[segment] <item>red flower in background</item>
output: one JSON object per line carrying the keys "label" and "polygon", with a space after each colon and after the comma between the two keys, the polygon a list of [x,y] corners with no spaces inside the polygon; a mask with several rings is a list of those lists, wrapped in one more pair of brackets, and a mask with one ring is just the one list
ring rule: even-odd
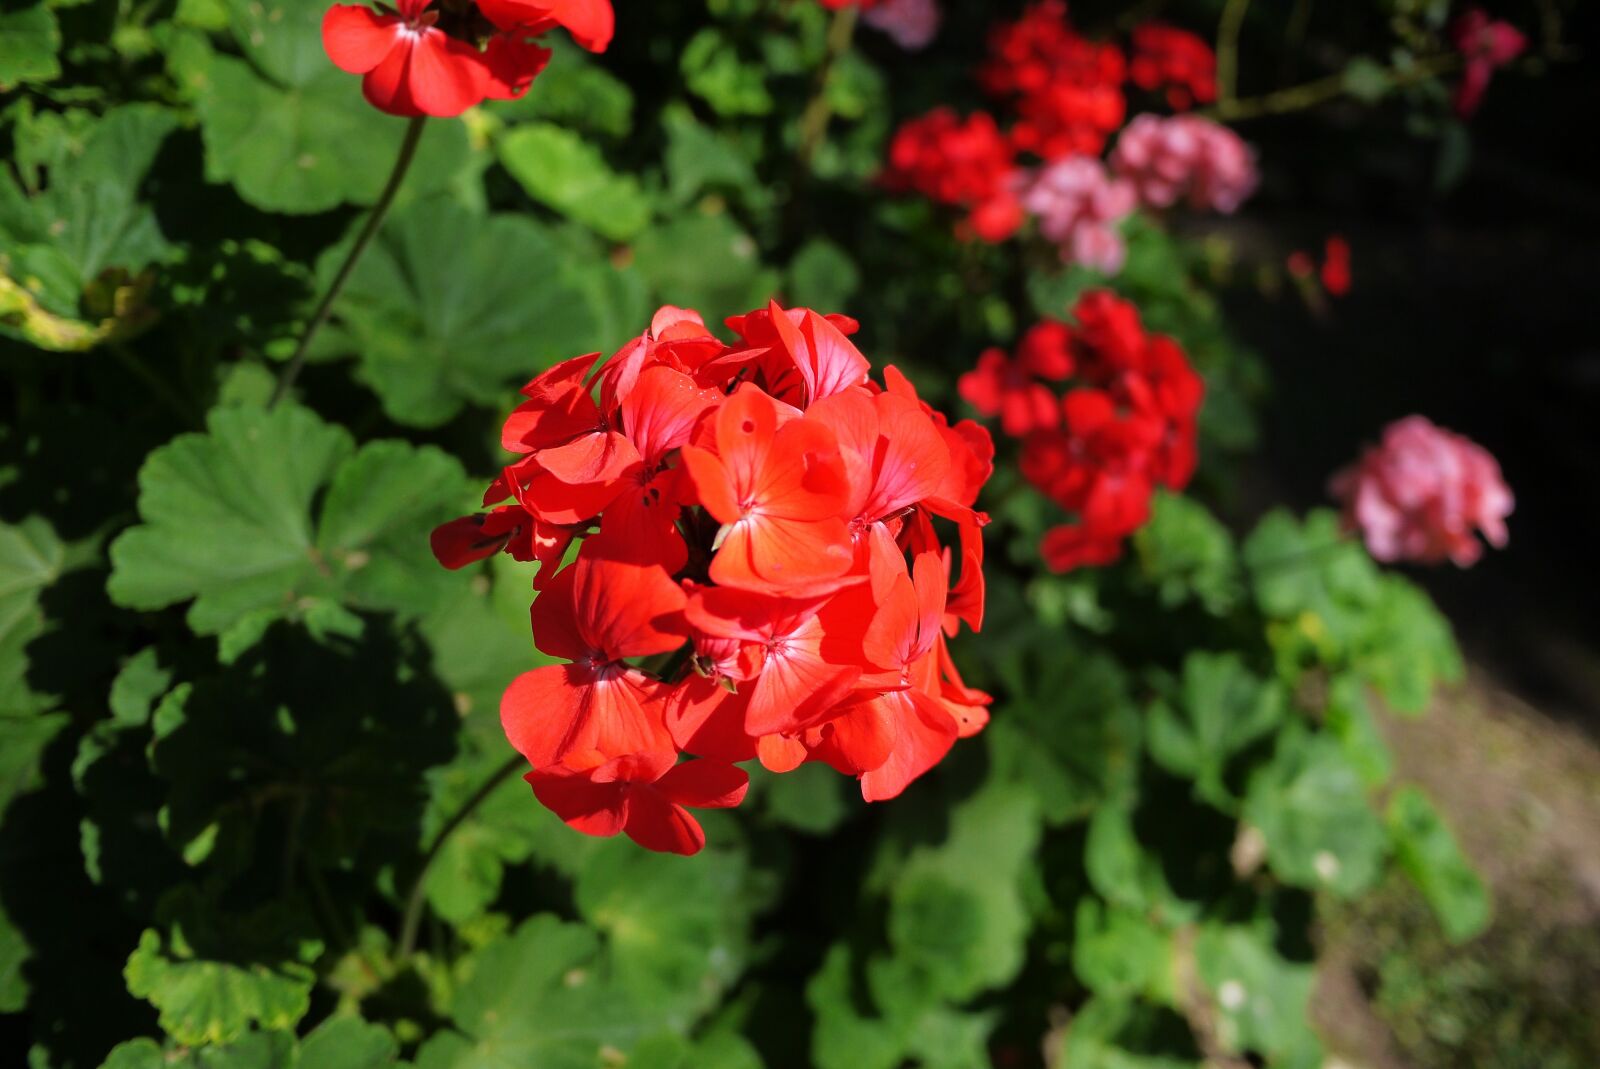
{"label": "red flower in background", "polygon": [[1480,107],[1495,70],[1507,65],[1523,53],[1528,43],[1525,35],[1509,23],[1492,19],[1480,8],[1473,7],[1466,11],[1451,27],[1450,36],[1464,60],[1463,75],[1455,93],[1454,106],[1457,114],[1464,118],[1473,115]]}
{"label": "red flower in background", "polygon": [[1479,534],[1492,546],[1503,547],[1509,538],[1504,519],[1513,511],[1514,499],[1494,458],[1479,445],[1416,414],[1386,427],[1380,444],[1367,450],[1357,463],[1333,476],[1329,492],[1343,502],[1346,527],[1360,533],[1373,557],[1383,562],[1408,561],[1431,564],[1449,559],[1462,568],[1472,565],[1483,554]]}
{"label": "red flower in background", "polygon": [[1066,5],[1058,0],[1044,0],[1029,7],[1016,22],[998,25],[991,33],[988,59],[978,72],[979,83],[992,96],[1013,101],[1018,118],[1009,135],[1015,149],[1050,160],[1073,154],[1099,155],[1108,137],[1124,122],[1126,104],[1122,89],[1126,68],[1122,52],[1113,44],[1093,42],[1077,33],[1068,22]]}
{"label": "red flower in background", "polygon": [[1308,286],[1314,274],[1318,276],[1325,291],[1332,297],[1342,297],[1348,294],[1352,285],[1351,251],[1348,241],[1341,235],[1333,234],[1326,239],[1322,266],[1318,268],[1311,254],[1303,250],[1292,251],[1286,259],[1286,267],[1290,275]]}
{"label": "red flower in background", "polygon": [[1210,44],[1194,33],[1158,22],[1149,22],[1136,27],[1132,34],[1132,54],[1129,66],[1129,79],[1145,91],[1164,90],[1165,101],[1174,111],[1185,111],[1197,104],[1209,104],[1216,100],[1216,58]]}
{"label": "red flower in background", "polygon": [[[997,351],[985,352],[978,369],[962,377],[961,393],[985,415],[1001,414],[1005,433],[1022,437],[1021,471],[1026,479],[1076,518],[1047,532],[1040,548],[1046,564],[1056,571],[1107,564],[1120,557],[1125,539],[1148,520],[1150,496],[1159,485],[1178,491],[1191,479],[1197,462],[1197,419],[1204,392],[1203,383],[1174,339],[1145,331],[1134,304],[1105,291],[1089,291],[1077,301],[1069,324],[1048,321],[1028,331],[1013,362]],[[1058,401],[1040,379],[1065,379],[1076,384]],[[1057,409],[1046,415],[1046,400]]]}
{"label": "red flower in background", "polygon": [[565,26],[577,41],[593,51],[603,50],[611,39],[613,18],[610,0],[547,0],[538,4],[513,0],[484,0],[476,6],[497,32],[481,34],[467,11],[431,9],[431,0],[398,0],[396,9],[379,11],[360,5],[336,4],[326,12],[321,30],[327,56],[340,70],[363,75],[363,94],[374,107],[393,115],[453,117],[487,99],[513,99],[522,95],[548,62],[551,52],[529,40],[557,26]]}
{"label": "red flower in background", "polygon": [[1013,234],[1023,221],[1023,211],[1015,190],[1015,152],[991,116],[979,111],[962,120],[952,109],[940,108],[905,123],[894,133],[882,181],[890,191],[914,191],[938,203],[967,209],[966,227],[983,241],[1000,242]]}
{"label": "red flower in background", "polygon": [[[528,671],[506,689],[501,710],[505,735],[533,768],[527,777],[537,797],[576,829],[598,835],[626,834],[649,848],[692,854],[704,838],[686,807],[737,805],[745,779],[730,763],[756,758],[776,772],[818,759],[860,779],[866,800],[891,798],[987,721],[988,697],[960,681],[945,639],[983,620],[982,515],[970,507],[992,469],[993,446],[986,431],[970,420],[951,425],[889,367],[883,387],[870,382],[868,362],[849,340],[854,320],[773,305],[727,321],[741,341],[727,346],[691,311],[663,307],[647,331],[598,367],[598,353],[561,362],[529,382],[501,437],[514,458],[484,495],[490,512],[445,523],[433,534],[434,553],[452,568],[501,550],[542,564],[531,614],[535,646],[564,663]],[[1057,375],[1070,365],[1065,335],[1038,339],[1029,365]],[[549,578],[576,540],[576,560]]]}
{"label": "red flower in background", "polygon": [[1332,235],[1326,240],[1324,261],[1320,273],[1323,286],[1331,296],[1342,297],[1348,294],[1352,283],[1350,255],[1350,245],[1341,235]]}

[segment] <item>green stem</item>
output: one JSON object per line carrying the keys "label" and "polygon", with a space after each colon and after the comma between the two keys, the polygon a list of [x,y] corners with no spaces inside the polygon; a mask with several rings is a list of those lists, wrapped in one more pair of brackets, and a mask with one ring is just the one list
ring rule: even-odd
{"label": "green stem", "polygon": [[[1220,121],[1234,121],[1289,113],[1314,107],[1344,95],[1348,89],[1345,73],[1341,72],[1323,78],[1256,97],[1243,99],[1221,100],[1215,106],[1197,113]],[[1396,67],[1386,68],[1395,89],[1453,71],[1460,63],[1460,57],[1452,53],[1433,56],[1412,63],[1403,69]]]}
{"label": "green stem", "polygon": [[1251,0],[1227,0],[1219,22],[1216,50],[1216,80],[1219,105],[1226,106],[1236,99],[1239,42],[1242,26]]}
{"label": "green stem", "polygon": [[815,155],[823,143],[832,117],[832,106],[827,93],[828,84],[839,61],[850,48],[859,14],[859,5],[850,4],[835,11],[828,27],[825,56],[818,70],[814,91],[801,117],[797,158],[802,170],[809,172]]}
{"label": "green stem", "polygon": [[286,396],[303,368],[311,342],[330,314],[332,306],[342,291],[355,266],[378,231],[400,188],[414,158],[425,123],[425,115],[411,119],[401,144],[398,156],[387,182],[345,259],[307,324],[267,406],[271,409]]}
{"label": "green stem", "polygon": [[527,765],[526,759],[519,754],[515,754],[488,777],[468,800],[436,833],[425,854],[422,864],[408,895],[403,916],[400,939],[397,950],[397,961],[404,961],[414,953],[425,900],[425,885],[430,868],[452,835],[494,792],[501,785]]}

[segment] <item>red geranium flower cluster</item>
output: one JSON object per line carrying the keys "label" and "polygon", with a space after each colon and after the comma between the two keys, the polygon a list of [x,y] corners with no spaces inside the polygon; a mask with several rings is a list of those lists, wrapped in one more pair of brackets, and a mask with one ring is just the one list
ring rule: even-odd
{"label": "red geranium flower cluster", "polygon": [[[1127,212],[1110,186],[1101,195],[1088,187],[1107,187],[1102,167],[1097,176],[1081,165],[1055,167],[1079,157],[1098,157],[1126,117],[1125,81],[1152,88],[1165,86],[1175,107],[1215,98],[1215,59],[1206,44],[1192,34],[1154,23],[1134,31],[1135,66],[1131,69],[1117,44],[1090,40],[1071,27],[1062,0],[1039,0],[1013,22],[998,25],[991,31],[988,57],[976,74],[983,89],[1009,106],[1013,120],[1008,130],[992,115],[979,110],[964,119],[945,106],[902,124],[891,143],[884,179],[889,189],[919,192],[937,202],[966,210],[962,232],[996,243],[1012,236],[1031,214],[1038,216],[1066,259],[1113,273],[1121,266],[1121,242],[1109,224]],[[1025,159],[1043,160],[1043,169],[1023,164]]]}
{"label": "red geranium flower cluster", "polygon": [[1164,90],[1165,102],[1175,111],[1185,111],[1197,104],[1210,104],[1217,98],[1215,53],[1205,40],[1194,33],[1162,23],[1152,22],[1136,27],[1132,34],[1132,56],[1129,66],[1129,79],[1141,89],[1148,91]]}
{"label": "red geranium flower cluster", "polygon": [[984,597],[981,530],[988,518],[971,507],[992,470],[993,445],[986,430],[970,420],[951,425],[891,366],[881,386],[869,380],[869,363],[849,340],[854,320],[773,305],[727,321],[740,340],[727,346],[691,311],[663,307],[647,332],[595,369],[599,353],[568,360],[533,379],[504,427],[503,445],[518,455],[484,495],[491,511],[446,523],[433,533],[433,552],[446,567],[459,567],[502,550],[539,564],[531,615],[536,648],[566,663],[526,672],[506,689],[500,714],[507,737],[533,768],[526,776],[540,800],[575,828],[596,836],[624,833],[648,848],[689,854],[705,841],[687,807],[738,805],[747,779],[734,764],[754,758],[777,773],[817,760],[858,778],[866,801],[892,798],[987,722],[987,696],[962,684],[945,644],[961,624],[981,626]]}
{"label": "red geranium flower cluster", "polygon": [[[1105,291],[1091,291],[1080,298],[1072,312],[1073,325],[1048,320],[1026,333],[1014,359],[995,349],[982,355],[978,368],[961,377],[960,394],[986,416],[1000,415],[1005,433],[1022,439],[1021,469],[1026,479],[1077,518],[1046,533],[1041,548],[1046,565],[1059,572],[1118,560],[1125,539],[1146,522],[1154,488],[1182,489],[1192,476],[1197,462],[1196,421],[1205,388],[1175,339],[1145,331],[1135,305]],[[1061,398],[1041,380],[1071,383]]]}
{"label": "red geranium flower cluster", "polygon": [[980,83],[990,95],[1012,101],[1019,119],[1010,134],[1016,148],[1050,161],[1072,153],[1098,155],[1110,135],[1123,124],[1126,104],[1122,89],[1127,70],[1122,51],[1113,44],[1092,41],[1078,34],[1068,21],[1066,5],[1062,0],[1043,0],[1029,8],[1016,22],[997,26],[991,33],[989,58],[978,73]]}
{"label": "red geranium flower cluster", "polygon": [[556,26],[565,28],[580,45],[596,53],[606,49],[615,25],[611,0],[481,0],[432,8],[432,0],[397,0],[395,8],[337,4],[325,14],[322,29],[324,49],[337,68],[361,76],[365,99],[385,113],[403,116],[453,117],[487,99],[514,99],[522,95],[549,61],[550,52],[533,41]]}
{"label": "red geranium flower cluster", "polygon": [[963,120],[950,108],[940,108],[900,126],[891,142],[882,184],[894,192],[915,191],[935,202],[965,209],[967,214],[963,229],[988,242],[1000,242],[1015,232],[1023,221],[1023,210],[1018,195],[1014,149],[989,114],[978,112]]}

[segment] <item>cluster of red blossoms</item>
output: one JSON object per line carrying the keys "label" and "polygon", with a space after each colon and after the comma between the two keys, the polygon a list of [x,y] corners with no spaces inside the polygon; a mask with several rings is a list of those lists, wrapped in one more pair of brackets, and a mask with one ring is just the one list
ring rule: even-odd
{"label": "cluster of red blossoms", "polygon": [[1197,36],[1163,24],[1147,24],[1134,31],[1132,62],[1117,44],[1090,40],[1071,26],[1063,0],[1041,0],[1029,7],[1017,21],[996,26],[990,36],[988,57],[976,73],[983,91],[1007,105],[1015,118],[1008,130],[987,111],[963,119],[945,107],[905,123],[893,136],[884,180],[891,189],[917,192],[938,203],[960,208],[969,213],[962,230],[991,243],[1007,239],[1023,224],[1026,213],[1018,198],[1028,179],[1022,161],[1029,156],[1047,164],[1075,155],[1098,156],[1127,117],[1126,83],[1153,91],[1164,90],[1168,105],[1179,110],[1215,98],[1215,60],[1209,46]]}
{"label": "cluster of red blossoms", "polygon": [[1025,478],[1077,519],[1046,532],[1040,549],[1046,564],[1056,572],[1111,563],[1120,557],[1125,539],[1148,520],[1150,499],[1157,486],[1179,491],[1190,481],[1197,463],[1196,422],[1205,387],[1175,339],[1145,331],[1135,305],[1103,290],[1083,294],[1072,311],[1072,324],[1046,319],[1025,333],[1013,357],[997,349],[983,353],[976,369],[961,376],[960,395],[985,416],[1000,416],[1003,433],[1022,440],[1021,470]]}
{"label": "cluster of red blossoms", "polygon": [[972,508],[993,467],[990,434],[971,420],[951,425],[891,366],[881,386],[869,380],[869,363],[849,340],[854,320],[774,305],[726,321],[740,340],[727,346],[691,311],[663,307],[646,332],[597,368],[598,352],[561,363],[531,381],[503,430],[503,445],[519,456],[490,484],[483,513],[441,525],[431,540],[438,560],[452,569],[501,551],[539,564],[531,615],[536,648],[566,663],[527,672],[505,691],[500,715],[507,737],[533,768],[526,776],[539,800],[578,830],[597,835],[624,833],[649,849],[694,854],[705,837],[686,807],[737,806],[748,779],[734,764],[754,758],[777,773],[817,760],[858,779],[867,802],[892,798],[987,722],[988,696],[963,685],[945,644],[963,622],[976,630],[984,613],[982,514]]}
{"label": "cluster of red blossoms", "polygon": [[363,75],[362,90],[368,102],[386,113],[403,116],[453,117],[487,99],[514,99],[523,95],[548,62],[551,53],[533,40],[560,25],[583,47],[597,53],[608,47],[615,27],[611,0],[475,0],[432,7],[432,0],[396,0],[395,8],[337,4],[327,11],[322,26],[324,49],[335,66],[349,73]]}

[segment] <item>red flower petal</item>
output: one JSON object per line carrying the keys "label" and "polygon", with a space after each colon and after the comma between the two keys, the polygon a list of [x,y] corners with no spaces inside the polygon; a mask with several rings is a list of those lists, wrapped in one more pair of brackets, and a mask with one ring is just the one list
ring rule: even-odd
{"label": "red flower petal", "polygon": [[401,19],[391,15],[382,15],[367,6],[336,4],[327,11],[322,22],[322,38],[325,51],[335,66],[348,73],[365,74],[378,66],[399,44],[403,32]]}
{"label": "red flower petal", "polygon": [[422,114],[438,117],[454,117],[485,99],[489,84],[489,71],[482,54],[466,42],[458,40],[437,29],[430,28],[419,31],[416,43],[412,50],[408,78],[411,97]]}

